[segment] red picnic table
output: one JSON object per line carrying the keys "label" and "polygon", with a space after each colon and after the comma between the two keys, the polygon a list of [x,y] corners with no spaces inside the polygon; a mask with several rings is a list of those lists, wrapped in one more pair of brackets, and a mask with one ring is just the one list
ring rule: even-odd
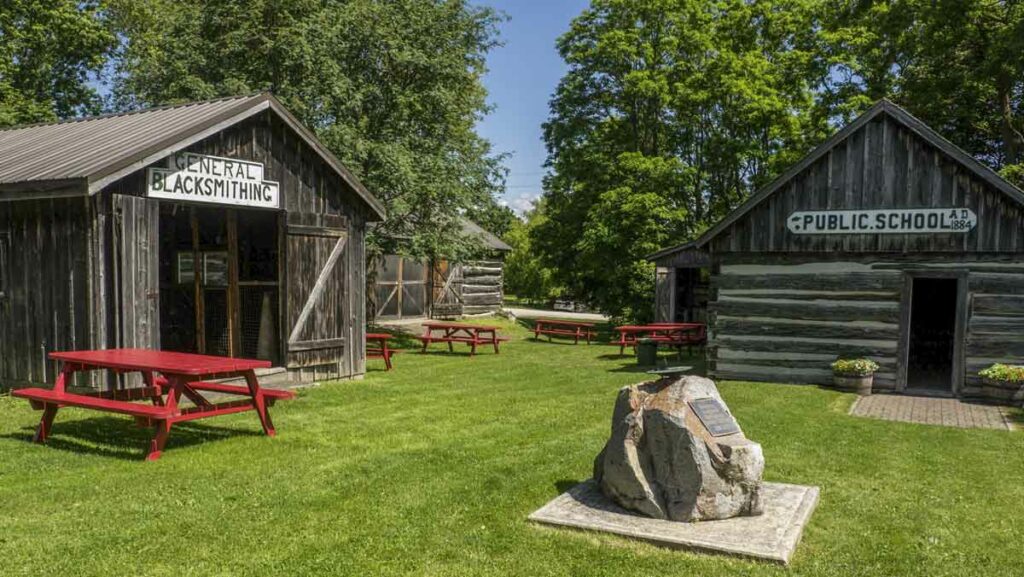
{"label": "red picnic table", "polygon": [[[156,425],[146,460],[155,460],[160,457],[174,423],[252,410],[257,412],[264,432],[271,437],[276,433],[267,409],[277,400],[294,398],[293,392],[260,388],[254,369],[271,367],[271,362],[142,349],[111,349],[92,351],[55,352],[49,355],[51,359],[62,361],[63,367],[53,389],[31,388],[15,390],[11,395],[28,399],[34,408],[44,411],[33,440],[43,444],[49,435],[58,409],[65,405],[131,415],[142,425]],[[106,369],[118,373],[141,373],[145,387],[78,394],[66,392],[66,386],[75,373]],[[203,396],[202,391],[247,397],[243,399],[212,403]],[[227,379],[239,377],[245,378],[246,387],[205,381],[202,379]],[[178,405],[183,395],[195,405],[184,407]],[[148,400],[151,404],[135,403],[134,400]]]}
{"label": "red picnic table", "polygon": [[[469,345],[471,349],[471,356],[475,355],[477,346],[483,344],[492,344],[496,354],[500,353],[499,343],[509,339],[498,335],[499,327],[473,324],[446,322],[429,322],[423,324],[425,330],[422,336],[417,337],[423,344],[422,352],[426,352],[429,345],[434,342],[443,342],[448,344],[449,352],[453,351],[453,343],[464,343]],[[435,336],[435,332],[442,333]]]}
{"label": "red picnic table", "polygon": [[676,347],[680,349],[684,346],[690,346],[702,344],[706,341],[706,326],[701,323],[653,323],[646,325],[625,325],[614,328],[619,334],[619,338],[611,344],[620,346],[620,356],[627,346],[635,347],[639,339],[644,338],[652,339],[660,344]]}
{"label": "red picnic table", "polygon": [[[382,358],[385,362],[386,370],[390,371],[392,368],[391,356],[399,351],[390,348],[388,342],[393,336],[386,333],[366,333],[366,339],[367,343],[366,354],[367,358]],[[369,346],[371,342],[375,343],[374,347]]]}
{"label": "red picnic table", "polygon": [[541,334],[548,335],[550,341],[552,336],[560,336],[569,337],[574,339],[574,344],[578,344],[581,337],[585,339],[588,345],[591,343],[591,339],[595,336],[594,323],[567,320],[543,318],[539,318],[535,320],[534,339],[539,339]]}

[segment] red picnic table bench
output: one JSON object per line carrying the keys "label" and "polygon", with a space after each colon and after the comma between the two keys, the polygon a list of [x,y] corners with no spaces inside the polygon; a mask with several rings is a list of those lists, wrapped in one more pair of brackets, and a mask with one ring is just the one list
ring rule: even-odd
{"label": "red picnic table bench", "polygon": [[[477,346],[484,344],[492,344],[496,354],[500,353],[499,343],[510,339],[498,335],[499,327],[461,323],[443,322],[422,323],[425,328],[423,336],[416,337],[424,344],[421,352],[426,352],[429,345],[435,342],[447,343],[449,351],[453,352],[453,343],[464,343],[469,345],[471,349],[470,356],[475,355]],[[435,332],[442,333],[435,336]]]}
{"label": "red picnic table bench", "polygon": [[585,338],[588,346],[596,335],[594,330],[595,324],[586,322],[556,319],[540,318],[535,320],[534,334],[535,341],[543,334],[548,336],[550,341],[553,336],[561,336],[573,338],[575,345],[579,343],[580,338]]}
{"label": "red picnic table bench", "polygon": [[[391,349],[388,342],[393,336],[386,333],[366,333],[366,340],[367,344],[366,353],[367,358],[379,358],[385,360],[386,370],[390,371],[392,368],[391,356],[399,352],[399,350]],[[369,346],[371,342],[375,343],[374,347]]]}
{"label": "red picnic table bench", "polygon": [[695,345],[702,345],[706,340],[706,326],[701,323],[654,323],[645,325],[625,325],[614,328],[619,334],[619,338],[609,344],[620,346],[620,355],[624,354],[625,347],[636,347],[638,340],[646,338],[656,341],[660,345],[675,347],[681,351],[682,347],[691,347]]}
{"label": "red picnic table bench", "polygon": [[[134,416],[141,426],[156,425],[146,459],[155,460],[160,457],[174,423],[252,410],[256,411],[266,436],[275,436],[275,431],[268,409],[276,400],[294,398],[293,392],[260,387],[254,369],[271,367],[268,361],[251,360],[142,349],[111,349],[94,351],[55,352],[49,355],[51,359],[62,361],[63,365],[53,389],[29,388],[12,391],[13,396],[28,399],[33,408],[44,411],[33,440],[43,444],[50,434],[55,416],[60,407],[71,406]],[[107,369],[116,373],[141,373],[145,387],[78,394],[67,392],[66,388],[75,373]],[[242,399],[212,403],[203,396],[203,391],[246,397]],[[244,377],[246,386],[209,382],[203,379],[227,379]],[[182,395],[192,402],[195,406],[179,406]],[[147,399],[151,404],[130,402]]]}

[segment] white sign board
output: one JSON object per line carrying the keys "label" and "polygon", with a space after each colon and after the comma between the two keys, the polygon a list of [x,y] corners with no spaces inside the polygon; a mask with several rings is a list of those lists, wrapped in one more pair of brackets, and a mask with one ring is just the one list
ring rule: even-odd
{"label": "white sign board", "polygon": [[802,211],[791,214],[787,221],[787,229],[794,234],[913,234],[966,233],[975,228],[978,216],[971,210],[966,208],[944,208],[937,209],[838,210],[834,211]]}
{"label": "white sign board", "polygon": [[147,170],[147,195],[152,198],[262,208],[280,208],[280,191],[278,182],[264,180],[264,167],[261,163],[183,152],[169,156],[167,168],[154,167]]}

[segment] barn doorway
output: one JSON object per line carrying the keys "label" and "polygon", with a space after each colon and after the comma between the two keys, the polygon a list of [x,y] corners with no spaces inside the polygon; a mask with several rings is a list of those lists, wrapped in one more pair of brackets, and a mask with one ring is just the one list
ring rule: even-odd
{"label": "barn doorway", "polygon": [[224,356],[264,359],[277,363],[280,359],[279,316],[279,216],[277,212],[201,207],[162,202],[160,208],[160,290],[161,346],[166,350]]}
{"label": "barn doorway", "polygon": [[938,394],[952,394],[954,389],[954,360],[956,352],[956,330],[958,306],[958,278],[946,278],[914,277],[912,281],[912,290],[907,369],[907,389]]}

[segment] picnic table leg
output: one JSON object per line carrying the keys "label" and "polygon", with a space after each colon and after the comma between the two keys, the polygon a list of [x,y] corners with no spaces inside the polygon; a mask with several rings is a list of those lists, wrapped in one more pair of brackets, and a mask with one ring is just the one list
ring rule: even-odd
{"label": "picnic table leg", "polygon": [[160,458],[170,434],[171,424],[168,420],[156,420],[154,435],[151,441],[149,451],[146,457],[146,461],[154,461]]}
{"label": "picnic table leg", "polygon": [[44,444],[52,429],[52,425],[58,409],[58,405],[54,403],[45,403],[43,413],[33,438],[33,442]]}
{"label": "picnic table leg", "polygon": [[580,336],[580,327],[576,327],[575,337],[574,342],[574,344],[578,345]]}
{"label": "picnic table leg", "polygon": [[[44,443],[52,430],[52,425],[59,407],[56,403],[45,403],[43,413],[32,440],[37,443]],[[62,369],[61,373],[57,376],[53,390],[61,393],[65,392],[67,379],[74,375],[75,370],[71,365],[65,364]]]}
{"label": "picnic table leg", "polygon": [[392,368],[391,358],[391,354],[388,344],[387,339],[384,339],[382,346],[382,352],[384,359],[387,371],[390,371]]}
{"label": "picnic table leg", "polygon": [[275,436],[276,432],[266,406],[265,399],[258,383],[254,370],[245,371],[245,378],[251,395],[253,399],[254,406],[258,414],[264,431],[267,436]]}
{"label": "picnic table leg", "polygon": [[492,340],[495,354],[500,354],[498,335],[496,333],[492,333]]}

